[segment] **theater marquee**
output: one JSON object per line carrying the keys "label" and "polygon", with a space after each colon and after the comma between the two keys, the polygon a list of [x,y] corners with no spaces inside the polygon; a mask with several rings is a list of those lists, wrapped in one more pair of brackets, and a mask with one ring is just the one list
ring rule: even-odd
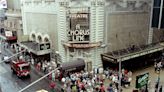
{"label": "theater marquee", "polygon": [[67,18],[68,22],[68,26],[69,24],[67,31],[68,41],[71,42],[76,42],[74,43],[80,42],[84,42],[88,41],[88,42],[90,41],[89,37],[90,37],[89,20],[89,13],[69,13],[68,18],[67,16],[68,20]]}
{"label": "theater marquee", "polygon": [[75,9],[70,9],[67,14],[67,35],[68,39],[67,42],[63,42],[63,45],[67,46],[67,47],[80,49],[83,48],[92,48],[97,47],[101,45],[101,42],[91,42],[90,39],[90,33],[91,35],[90,28],[90,17],[89,8],[88,8],[84,11],[83,11],[79,9],[75,10],[77,9],[73,10]]}

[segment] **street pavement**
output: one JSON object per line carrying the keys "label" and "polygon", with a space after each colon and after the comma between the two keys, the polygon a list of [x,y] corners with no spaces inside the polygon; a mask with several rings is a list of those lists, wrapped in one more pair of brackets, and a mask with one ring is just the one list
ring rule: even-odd
{"label": "street pavement", "polygon": [[[26,77],[27,78],[19,78],[14,74],[12,72],[10,68],[10,65],[5,63],[1,63],[0,66],[0,92],[17,92],[21,89],[25,87],[36,80],[40,78],[42,76],[35,70],[33,69],[35,68],[31,68],[30,78]],[[38,90],[44,89],[50,91],[49,84],[49,80],[45,79],[43,79],[26,90],[23,92],[34,92]],[[10,56],[13,55],[11,54],[13,53],[8,50],[2,49],[2,53]],[[1,53],[0,57],[0,59],[2,55]]]}

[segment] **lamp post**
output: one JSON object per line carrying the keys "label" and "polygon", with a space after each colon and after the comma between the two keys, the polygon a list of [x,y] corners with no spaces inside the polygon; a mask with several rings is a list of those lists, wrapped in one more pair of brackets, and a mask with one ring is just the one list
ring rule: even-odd
{"label": "lamp post", "polygon": [[57,65],[57,67],[59,67],[59,63],[62,63],[60,62],[59,62],[58,58],[59,60],[59,51],[55,51],[55,61]]}
{"label": "lamp post", "polygon": [[120,58],[119,65],[119,91],[117,92],[121,92],[121,79],[122,75],[121,70],[121,60]]}

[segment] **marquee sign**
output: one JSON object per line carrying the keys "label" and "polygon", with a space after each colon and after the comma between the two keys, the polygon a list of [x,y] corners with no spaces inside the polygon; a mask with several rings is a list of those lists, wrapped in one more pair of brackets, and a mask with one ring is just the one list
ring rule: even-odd
{"label": "marquee sign", "polygon": [[44,44],[39,44],[40,51],[41,50],[45,50],[50,49],[50,43],[42,43]]}
{"label": "marquee sign", "polygon": [[80,49],[85,48],[90,48],[97,47],[101,45],[101,42],[89,43],[67,43],[63,42],[63,46],[64,45],[71,48],[82,48]]}
{"label": "marquee sign", "polygon": [[67,31],[68,41],[75,42],[75,43],[78,42],[84,42],[88,41],[88,42],[90,41],[89,37],[90,37],[89,20],[89,13],[69,13],[68,18],[67,16],[68,20],[67,18],[68,22],[68,26],[69,24]]}
{"label": "marquee sign", "polygon": [[71,40],[72,41],[77,41],[75,42],[80,41],[87,41],[87,39],[85,39],[85,37],[90,35],[90,33],[89,29],[82,29],[80,28],[80,24],[78,24],[77,23],[76,28],[75,30],[68,30],[68,32],[67,33]]}

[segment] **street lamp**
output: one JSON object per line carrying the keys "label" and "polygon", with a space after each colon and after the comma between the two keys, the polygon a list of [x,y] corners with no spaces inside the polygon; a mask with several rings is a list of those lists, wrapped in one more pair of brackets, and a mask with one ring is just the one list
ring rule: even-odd
{"label": "street lamp", "polygon": [[61,62],[59,62],[59,51],[55,51],[55,61],[57,65],[58,68]]}
{"label": "street lamp", "polygon": [[119,91],[117,92],[121,92],[121,79],[122,75],[121,70],[121,60],[120,58],[119,65]]}

